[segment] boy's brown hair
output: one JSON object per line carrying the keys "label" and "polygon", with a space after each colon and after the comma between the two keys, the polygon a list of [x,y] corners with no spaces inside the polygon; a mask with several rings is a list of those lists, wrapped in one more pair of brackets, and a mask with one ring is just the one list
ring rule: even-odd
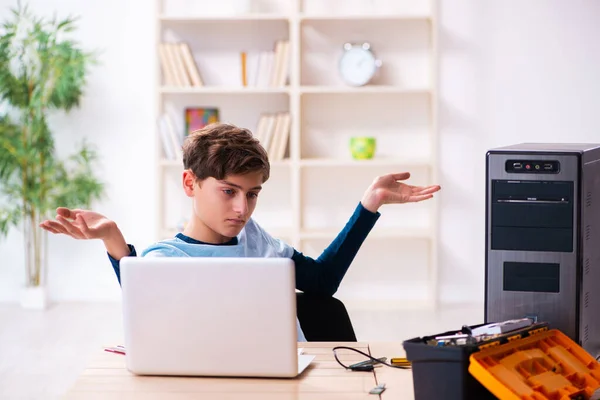
{"label": "boy's brown hair", "polygon": [[263,183],[267,181],[270,175],[270,166],[266,152],[259,142],[248,129],[238,127],[232,124],[214,123],[193,132],[187,137],[183,146],[183,158],[184,168],[192,171],[198,180],[203,180],[209,177],[221,180],[230,175],[241,175],[252,172],[263,172]]}

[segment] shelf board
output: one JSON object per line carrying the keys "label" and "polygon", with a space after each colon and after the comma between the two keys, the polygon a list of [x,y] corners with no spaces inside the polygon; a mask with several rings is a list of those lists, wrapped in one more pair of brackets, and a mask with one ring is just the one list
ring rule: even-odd
{"label": "shelf board", "polygon": [[[180,16],[171,16],[163,15],[158,18],[161,22],[177,23],[214,22],[278,21],[289,21],[292,17],[284,14],[266,13],[247,13],[249,14],[228,15]],[[427,21],[431,20],[431,16],[424,14],[371,14],[369,15],[359,14],[337,15],[329,14],[302,14],[298,17],[300,21],[325,21],[323,22],[333,21]]]}
{"label": "shelf board", "polygon": [[300,162],[300,166],[307,167],[343,167],[366,166],[397,166],[420,167],[430,167],[432,164],[424,160],[414,160],[398,158],[376,158],[364,160],[342,159],[334,159],[317,158],[313,159],[302,159]]}
{"label": "shelf board", "polygon": [[300,89],[300,93],[305,94],[339,94],[358,93],[362,94],[367,93],[373,93],[380,94],[384,93],[407,94],[430,94],[430,90],[428,89],[405,88],[396,86],[376,85],[368,85],[360,87],[340,86],[302,86]]}
{"label": "shelf board", "polygon": [[[262,227],[268,234],[275,238],[289,238],[293,235],[293,231],[289,228],[273,228],[269,229],[269,228]],[[174,228],[169,229],[163,229],[161,232],[162,239],[174,238],[176,234],[180,232],[180,231]]]}
{"label": "shelf board", "polygon": [[[160,165],[166,168],[173,168],[177,167],[179,168],[183,168],[183,161],[181,160],[177,160],[163,159],[161,160],[160,161]],[[291,165],[291,161],[288,159],[284,159],[282,160],[274,161],[270,161],[270,166],[273,167],[286,167]]]}
{"label": "shelf board", "polygon": [[292,163],[290,159],[286,159],[274,161],[270,161],[269,163],[271,167],[286,167],[291,165]]}
{"label": "shelf board", "polygon": [[[162,86],[158,91],[163,94],[265,94],[289,94],[291,90],[289,87],[261,87],[221,86],[185,87],[176,87]],[[339,94],[358,93],[362,94],[366,93],[383,94],[387,93],[400,94],[430,94],[430,89],[412,89],[395,86],[377,85],[368,85],[361,87],[339,86],[303,86],[298,89],[301,94]]]}
{"label": "shelf board", "polygon": [[[404,238],[425,239],[429,239],[432,237],[430,229],[424,228],[413,228],[399,227],[397,228],[375,228],[369,233],[368,238],[378,239],[387,238]],[[339,231],[327,229],[321,230],[304,230],[300,232],[300,240],[332,240],[339,234],[341,230]]]}
{"label": "shelf board", "polygon": [[303,14],[299,16],[301,21],[322,21],[326,22],[333,21],[427,21],[431,20],[431,15],[407,14],[379,14],[363,15],[359,14],[341,15],[335,15]]}
{"label": "shelf board", "polygon": [[167,94],[236,94],[234,95],[243,94],[284,94],[289,93],[289,88],[285,87],[238,87],[216,86],[192,87],[168,87],[164,86],[159,89],[160,93]]}
{"label": "shelf board", "polygon": [[166,16],[164,15],[159,17],[160,21],[166,22],[179,23],[211,22],[235,22],[258,21],[288,21],[290,17],[282,14],[266,13],[247,13],[249,14],[229,15],[221,15],[189,16]]}
{"label": "shelf board", "polygon": [[[431,238],[431,230],[424,228],[411,228],[399,227],[397,228],[375,228],[369,233],[368,238],[376,239],[395,238],[403,238],[424,239],[426,240]],[[325,229],[317,230],[304,230],[300,232],[300,240],[333,240],[339,234],[341,230]],[[289,238],[294,235],[292,228],[274,228],[262,227],[268,234],[275,238]],[[162,238],[173,238],[179,231],[175,229],[164,229],[162,232]]]}

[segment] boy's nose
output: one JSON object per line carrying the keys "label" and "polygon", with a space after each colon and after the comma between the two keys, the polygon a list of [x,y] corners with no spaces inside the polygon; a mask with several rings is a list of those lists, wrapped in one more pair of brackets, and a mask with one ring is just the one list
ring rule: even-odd
{"label": "boy's nose", "polygon": [[239,214],[243,216],[245,216],[246,215],[248,210],[248,206],[246,198],[242,196],[240,196],[234,204],[234,211]]}

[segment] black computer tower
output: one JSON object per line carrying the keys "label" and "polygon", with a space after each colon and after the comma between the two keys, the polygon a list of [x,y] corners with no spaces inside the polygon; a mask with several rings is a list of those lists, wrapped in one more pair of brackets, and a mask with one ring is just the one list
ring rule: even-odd
{"label": "black computer tower", "polygon": [[549,144],[527,143],[488,150],[487,156],[486,181],[485,322],[491,322],[526,317],[548,322],[550,327],[561,330],[596,358],[600,353],[600,144]]}

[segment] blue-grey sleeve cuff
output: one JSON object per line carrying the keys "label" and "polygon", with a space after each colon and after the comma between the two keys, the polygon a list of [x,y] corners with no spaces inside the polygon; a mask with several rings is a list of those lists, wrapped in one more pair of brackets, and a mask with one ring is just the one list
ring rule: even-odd
{"label": "blue-grey sleeve cuff", "polygon": [[[114,258],[107,252],[107,254],[113,268],[120,285],[120,262]],[[128,256],[132,257],[136,257],[137,255],[135,248],[133,245],[128,244],[128,249],[129,247],[130,252]]]}
{"label": "blue-grey sleeve cuff", "polygon": [[[128,256],[132,257],[136,257],[137,255],[134,245],[128,244],[128,247],[130,251],[130,253]],[[119,265],[119,261],[114,258],[107,252],[107,254],[111,263],[114,267],[115,264]]]}
{"label": "blue-grey sleeve cuff", "polygon": [[354,213],[358,213],[358,216],[362,217],[363,216],[367,218],[371,218],[375,221],[379,218],[381,214],[378,211],[374,213],[366,209],[362,204],[360,201]]}

